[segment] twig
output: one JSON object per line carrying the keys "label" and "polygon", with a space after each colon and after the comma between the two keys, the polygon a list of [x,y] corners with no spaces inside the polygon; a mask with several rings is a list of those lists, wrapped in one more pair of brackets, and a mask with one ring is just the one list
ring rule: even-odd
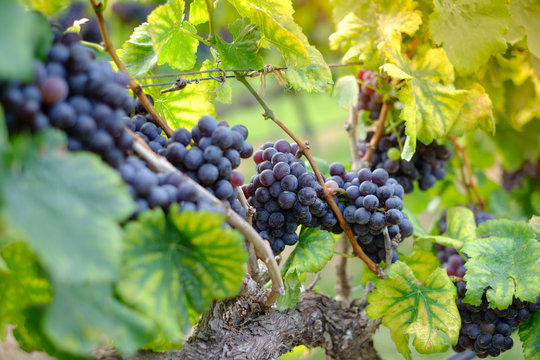
{"label": "twig", "polygon": [[195,186],[198,192],[208,198],[217,207],[221,208],[224,212],[228,223],[238,230],[253,244],[256,254],[267,266],[272,282],[272,288],[268,298],[267,304],[273,304],[278,297],[284,294],[284,287],[278,266],[275,260],[271,249],[269,243],[263,240],[251,225],[250,225],[227,205],[216,198],[203,187],[183,173],[167,161],[167,159],[153,152],[140,137],[131,132],[135,139],[133,147],[135,152],[138,154],[156,170],[162,172],[174,172],[180,175],[184,181],[189,182]]}
{"label": "twig", "polygon": [[[350,276],[348,276],[346,271],[347,261],[347,257],[342,256],[337,260],[336,267],[336,282],[335,289],[337,294],[335,299],[344,306],[348,306],[351,291],[350,280]],[[340,252],[347,253],[349,249],[349,243],[347,238],[344,233],[340,238],[337,246],[338,246]]]}
{"label": "twig", "polygon": [[384,241],[385,251],[386,256],[385,257],[385,267],[386,269],[390,266],[392,257],[391,250],[392,252],[392,241],[389,235],[388,229],[386,225],[383,230]]}
{"label": "twig", "polygon": [[[104,46],[107,51],[119,70],[124,72],[126,75],[130,75],[125,66],[119,58],[109,37],[104,21],[103,14],[104,6],[102,2],[98,2],[95,0],[89,0],[95,13],[97,21],[103,41]],[[129,87],[138,98],[144,107],[151,115],[155,120],[159,126],[163,129],[167,136],[171,137],[173,131],[163,119],[159,115],[142,90],[142,87],[134,80],[130,77],[129,82]]]}
{"label": "twig", "polygon": [[306,291],[312,291],[314,288],[316,284],[317,284],[321,277],[321,272],[317,272],[315,276],[313,281],[307,286]]}
{"label": "twig", "polygon": [[[259,277],[259,270],[257,258],[253,244],[246,238],[246,249],[248,253],[249,257],[248,264],[248,271],[252,278],[257,281]],[[243,191],[240,187],[237,187],[238,197],[239,200],[246,212],[246,216],[245,221],[250,225],[252,225],[252,220],[255,209],[248,203]]]}
{"label": "twig", "polygon": [[212,3],[212,0],[205,0],[207,10],[209,18],[209,31],[208,40],[209,42],[213,42],[214,38],[214,24],[213,15],[214,7]]}
{"label": "twig", "polygon": [[391,102],[385,102],[382,107],[380,115],[378,121],[376,130],[370,142],[367,147],[366,153],[364,155],[362,159],[364,162],[369,163],[373,156],[377,147],[378,143],[384,132],[387,114],[391,106]]}
{"label": "twig", "polygon": [[349,114],[348,121],[345,125],[345,129],[348,135],[350,149],[352,161],[352,170],[356,172],[361,168],[361,159],[358,153],[357,138],[356,136],[358,120],[358,115],[359,113],[355,105],[349,107]]}
{"label": "twig", "polygon": [[385,276],[383,270],[366,255],[357,242],[348,223],[347,223],[333,198],[328,192],[322,176],[314,159],[311,153],[309,144],[303,141],[278,119],[264,101],[243,76],[237,76],[238,80],[243,83],[265,111],[263,115],[264,119],[271,119],[298,144],[300,153],[304,154],[310,164],[317,179],[323,189],[323,195],[337,218],[341,227],[347,236],[353,248],[354,253],[364,261],[370,270],[378,276],[383,277]]}
{"label": "twig", "polygon": [[463,161],[464,166],[462,168],[464,180],[464,185],[474,193],[481,208],[484,212],[486,210],[486,206],[485,199],[481,195],[477,187],[475,182],[474,177],[470,163],[466,151],[466,147],[459,144],[458,140],[455,135],[449,135],[449,139],[453,144],[455,151],[460,154]]}

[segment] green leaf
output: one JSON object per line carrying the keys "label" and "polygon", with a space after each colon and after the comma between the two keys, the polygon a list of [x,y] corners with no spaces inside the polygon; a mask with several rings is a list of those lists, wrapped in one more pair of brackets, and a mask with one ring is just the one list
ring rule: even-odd
{"label": "green leaf", "polygon": [[300,33],[301,38],[297,32],[298,27],[294,22],[292,17],[272,15],[267,11],[250,3],[250,17],[253,23],[258,26],[261,35],[260,46],[266,47],[270,45],[274,46],[282,54],[288,65],[296,67],[301,67],[309,64],[309,59],[310,55],[307,48],[305,37]]}
{"label": "green leaf", "polygon": [[52,300],[51,286],[43,274],[38,264],[35,256],[24,242],[15,242],[8,245],[0,251],[0,260],[5,262],[7,269],[5,272],[0,270],[0,307],[2,310],[0,313],[0,335],[3,333],[5,324],[18,324],[21,315],[18,313],[30,305],[46,304]]}
{"label": "green leaf", "polygon": [[150,28],[148,23],[144,23],[135,28],[129,40],[124,43],[120,52],[120,58],[126,66],[128,71],[131,76],[140,76],[146,73],[156,65],[157,61],[157,56],[152,45],[152,38],[150,32]]}
{"label": "green leaf", "polygon": [[66,8],[71,4],[72,0],[22,0],[22,2],[29,6],[33,10],[43,13],[45,15],[50,15],[58,12]]}
{"label": "green leaf", "polygon": [[196,54],[199,42],[191,34],[196,34],[196,30],[192,25],[187,22],[183,22],[184,0],[170,0],[169,2],[156,8],[148,17],[153,44],[154,49],[158,57],[158,65],[168,63],[172,68],[182,70],[188,70],[194,67],[196,60]]}
{"label": "green leaf", "polygon": [[491,237],[512,238],[518,241],[526,241],[530,239],[536,239],[536,234],[533,228],[523,221],[515,221],[504,219],[498,219],[494,220],[490,220],[478,225],[477,234],[480,237]]}
{"label": "green leaf", "polygon": [[456,344],[459,335],[460,319],[458,311],[454,301],[456,294],[455,287],[446,274],[444,269],[436,269],[427,277],[423,283],[419,284],[412,271],[405,263],[398,261],[390,266],[387,273],[388,277],[377,282],[377,287],[368,297],[369,305],[366,309],[369,319],[375,319],[383,316],[382,324],[390,328],[399,350],[406,358],[410,359],[410,352],[403,344],[408,341],[409,335],[415,335],[413,346],[421,353],[444,352],[448,347],[445,340],[449,338],[451,344]]}
{"label": "green leaf", "polygon": [[333,257],[334,239],[329,232],[321,230],[317,228],[310,228],[302,227],[299,237],[298,244],[289,256],[282,269],[282,275],[284,276],[289,272],[295,272],[300,273],[311,272],[315,273],[323,269],[326,264]]}
{"label": "green leaf", "polygon": [[[203,94],[207,94],[209,100],[214,100],[219,101],[226,104],[230,104],[232,101],[232,89],[230,83],[230,81],[223,84],[217,81],[205,81],[198,85],[198,91]],[[217,65],[209,60],[205,60],[201,66],[201,70],[208,70],[213,69],[217,67]],[[223,72],[214,72],[213,75],[218,76],[223,75]]]}
{"label": "green leaf", "polygon": [[440,267],[440,263],[435,255],[430,251],[424,250],[419,248],[415,248],[408,256],[400,256],[401,261],[403,261],[413,272],[415,277],[422,280],[427,278],[431,274],[438,268]]}
{"label": "green leaf", "polygon": [[480,84],[474,83],[469,92],[451,131],[455,135],[460,136],[479,126],[489,133],[495,133],[495,120],[492,113],[492,102],[488,95]]}
{"label": "green leaf", "polygon": [[540,238],[540,216],[534,215],[533,215],[529,221],[529,227],[533,229],[536,235],[536,239],[539,240]]}
{"label": "green leaf", "polygon": [[33,63],[35,52],[43,53],[43,47],[50,46],[47,40],[51,39],[51,32],[49,24],[45,21],[41,15],[34,13],[25,11],[16,0],[5,0],[0,2],[0,22],[4,29],[10,29],[0,33],[0,72],[0,79],[7,79],[25,81],[31,80],[34,76]]}
{"label": "green leaf", "polygon": [[460,73],[465,75],[475,72],[488,60],[491,55],[504,52],[506,48],[506,42],[504,36],[507,30],[510,18],[506,0],[434,0],[435,9],[430,18],[430,32],[435,42],[443,47],[452,63]]}
{"label": "green leaf", "polygon": [[489,287],[486,292],[487,299],[492,307],[503,309],[507,308],[512,302],[513,295],[523,300],[534,302],[540,291],[540,269],[536,263],[540,255],[540,243],[535,240],[520,239],[518,235],[515,239],[509,238],[494,237],[466,243],[462,250],[470,257],[464,266],[468,269],[463,279],[467,282],[467,293],[463,301],[475,305],[480,305],[484,288]]}
{"label": "green leaf", "polygon": [[119,292],[124,299],[142,311],[157,324],[171,341],[178,341],[191,327],[190,312],[202,313],[214,299],[218,300],[236,295],[240,289],[244,272],[243,265],[246,259],[242,236],[236,231],[229,229],[223,229],[224,216],[207,212],[179,212],[178,207],[173,207],[168,217],[159,209],[147,211],[139,215],[138,221],[127,223],[125,236],[126,248],[122,279],[118,287]]}
{"label": "green leaf", "polygon": [[134,204],[119,174],[100,160],[98,156],[82,153],[72,154],[41,150],[39,154],[33,151],[14,148],[14,153],[26,157],[23,162],[17,158],[5,179],[6,215],[9,223],[25,232],[25,239],[35,252],[43,265],[56,280],[79,282],[115,279],[120,262],[122,247],[122,230],[118,222],[126,219],[134,209]]}
{"label": "green leaf", "polygon": [[364,60],[373,54],[373,49],[376,48],[373,44],[377,36],[376,30],[372,17],[371,21],[366,21],[354,13],[350,13],[336,25],[336,30],[329,38],[331,50],[341,50],[344,54],[342,61],[344,62],[356,60]]}
{"label": "green leaf", "polygon": [[48,338],[61,350],[78,355],[90,355],[99,346],[108,345],[111,340],[121,353],[133,353],[150,340],[153,328],[150,321],[144,318],[139,314],[114,298],[112,285],[105,283],[79,284],[53,283],[54,291],[54,300],[48,305],[45,315],[43,326],[44,331]]}
{"label": "green leaf", "polygon": [[447,229],[445,234],[449,237],[459,240],[465,243],[476,239],[476,225],[473,212],[469,209],[464,207],[453,207],[447,211]]}
{"label": "green leaf", "polygon": [[415,0],[379,0],[378,5],[377,24],[379,33],[381,34],[380,39],[385,40],[390,38],[393,34],[396,31],[407,34],[411,36],[417,31],[422,21],[420,11],[416,10],[417,4]]}
{"label": "green leaf", "polygon": [[[216,112],[214,106],[210,101],[214,98],[214,94],[208,93],[206,85],[193,83],[187,85],[185,89],[161,94],[159,87],[153,87],[147,88],[146,93],[153,97],[156,108],[173,129],[181,127],[190,128],[195,125],[201,116],[206,115],[215,116]],[[156,79],[154,82],[158,82]]]}
{"label": "green leaf", "polygon": [[421,238],[424,236],[428,235],[428,234],[419,218],[411,211],[410,212],[407,208],[403,211],[408,215],[409,219],[413,225],[414,231],[414,232],[413,236],[416,237]]}
{"label": "green leaf", "polygon": [[278,15],[283,16],[292,17],[294,10],[292,6],[292,2],[289,0],[229,0],[230,3],[234,5],[238,12],[244,17],[249,17],[250,13],[250,6],[254,5],[262,9],[270,14]]}
{"label": "green leaf", "polygon": [[228,43],[219,36],[216,36],[216,41],[215,46],[220,58],[223,68],[244,69],[252,69],[257,70],[263,67],[263,59],[258,53],[258,42],[260,39],[260,34],[256,27],[248,22],[247,20],[242,18],[237,20],[229,26],[229,30],[233,36],[233,43]]}
{"label": "green leaf", "polygon": [[301,290],[302,282],[306,278],[305,274],[299,274],[296,272],[289,272],[283,279],[284,287],[285,291],[285,295],[279,297],[276,302],[276,306],[277,310],[282,312],[290,309],[294,309],[298,301]]}
{"label": "green leaf", "polygon": [[452,128],[467,95],[467,91],[457,90],[451,84],[443,85],[444,83],[453,81],[454,73],[451,65],[442,49],[430,49],[423,58],[413,62],[401,53],[399,43],[394,41],[393,43],[386,43],[384,50],[386,57],[393,65],[383,65],[382,69],[388,72],[393,79],[405,80],[405,84],[400,88],[397,94],[398,99],[404,103],[400,118],[406,122],[406,132],[407,137],[401,157],[409,161],[415,151],[417,139],[427,145],[435,139],[447,135]]}
{"label": "green leaf", "polygon": [[538,336],[540,332],[540,311],[536,311],[527,322],[523,323],[519,328],[519,335],[520,339],[523,343],[523,355],[526,360],[540,360],[540,336]]}
{"label": "green leaf", "polygon": [[298,68],[291,67],[286,71],[285,76],[290,86],[296,90],[302,89],[310,93],[315,92],[326,92],[330,90],[333,83],[331,70],[318,50],[313,46],[309,46],[307,47],[309,54],[309,64]]}
{"label": "green leaf", "polygon": [[196,26],[197,25],[205,23],[209,21],[209,16],[205,0],[193,0],[190,5],[189,18],[190,23]]}
{"label": "green leaf", "polygon": [[358,96],[359,90],[357,81],[355,75],[348,75],[342,77],[338,79],[334,87],[332,95],[335,97],[339,105],[344,108],[348,110],[350,106],[355,106],[358,102]]}
{"label": "green leaf", "polygon": [[527,32],[527,42],[530,52],[540,59],[540,26],[538,20],[540,16],[540,3],[535,0],[513,0],[510,2],[509,9],[514,22],[524,27]]}

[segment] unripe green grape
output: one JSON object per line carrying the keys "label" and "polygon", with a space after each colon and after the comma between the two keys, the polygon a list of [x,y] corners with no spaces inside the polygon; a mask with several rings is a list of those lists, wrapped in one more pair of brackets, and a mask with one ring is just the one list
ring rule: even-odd
{"label": "unripe green grape", "polygon": [[399,161],[401,156],[400,152],[398,148],[392,147],[387,151],[387,155],[389,159],[396,161]]}

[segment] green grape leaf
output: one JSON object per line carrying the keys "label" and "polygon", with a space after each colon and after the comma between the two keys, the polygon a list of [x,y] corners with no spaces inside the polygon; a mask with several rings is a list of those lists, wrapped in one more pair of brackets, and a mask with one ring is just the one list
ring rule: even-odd
{"label": "green grape leaf", "polygon": [[452,247],[458,250],[462,248],[465,243],[477,239],[476,232],[476,225],[473,212],[467,208],[458,206],[452,208],[447,211],[447,229],[445,234],[436,236],[430,235],[425,235],[422,239],[431,239],[439,244]]}
{"label": "green grape leaf", "polygon": [[301,67],[309,64],[310,55],[308,51],[304,35],[298,32],[298,27],[294,22],[292,17],[273,15],[269,12],[262,9],[250,3],[250,17],[253,23],[258,26],[261,38],[259,42],[261,46],[266,47],[271,44],[283,55],[288,65],[296,67]]}
{"label": "green grape leaf", "polygon": [[39,267],[35,256],[24,242],[14,242],[3,248],[0,252],[0,260],[4,261],[7,269],[5,272],[0,270],[0,307],[2,310],[0,313],[0,338],[4,330],[6,324],[17,324],[21,318],[19,312],[26,307],[31,305],[46,304],[52,300],[51,286]]}
{"label": "green grape leaf", "polygon": [[115,346],[121,353],[133,353],[151,339],[153,328],[151,322],[138,313],[117,300],[114,296],[112,286],[108,283],[75,284],[59,283],[53,283],[54,299],[47,307],[43,323],[43,329],[48,338],[61,350],[78,355],[89,355],[99,346],[107,345],[112,340]]}
{"label": "green grape leaf", "polygon": [[460,136],[479,126],[480,127],[489,133],[495,133],[495,122],[492,111],[492,102],[488,95],[480,84],[474,83],[468,94],[457,118],[451,130],[453,134]]}
{"label": "green grape leaf", "polygon": [[[193,83],[187,85],[184,89],[176,91],[161,93],[160,88],[156,86],[147,88],[145,92],[153,97],[156,110],[157,110],[173,129],[181,127],[190,128],[195,125],[201,116],[206,115],[216,116],[214,105],[210,102],[216,95],[208,92],[206,85]],[[158,82],[156,79],[154,82]]]}
{"label": "green grape leaf", "polygon": [[157,56],[153,49],[149,23],[144,23],[135,28],[129,40],[124,43],[119,53],[120,58],[125,65],[128,71],[131,76],[140,76],[146,73],[156,65],[157,61]]}
{"label": "green grape leaf", "polygon": [[296,272],[289,272],[283,279],[285,295],[279,297],[276,302],[276,306],[277,310],[283,312],[290,309],[294,309],[298,301],[300,292],[301,292],[302,281],[304,281],[306,277],[305,273],[303,274],[299,274]]}
{"label": "green grape leaf", "polygon": [[407,210],[409,209],[404,209],[404,212],[408,215],[409,219],[413,225],[414,231],[413,237],[421,238],[428,235],[428,233],[425,229],[424,226],[418,217],[414,212]]}
{"label": "green grape leaf", "polygon": [[355,75],[348,75],[342,77],[337,80],[333,90],[333,95],[336,99],[339,105],[344,108],[348,110],[350,106],[355,106],[358,102],[358,96],[359,90],[357,81]]}
{"label": "green grape leaf", "polygon": [[[205,81],[198,85],[200,93],[204,93],[208,94],[208,99],[219,101],[226,104],[230,104],[232,101],[232,89],[230,83],[226,81],[225,84],[223,84],[217,81]],[[208,70],[216,68],[218,66],[207,59],[203,63],[201,66],[201,70]],[[218,71],[213,73],[214,76],[219,76],[224,74]]]}
{"label": "green grape leaf", "polygon": [[533,215],[529,221],[529,225],[534,231],[536,235],[536,239],[539,240],[540,238],[540,216],[534,215]]}
{"label": "green grape leaf", "polygon": [[405,263],[398,261],[389,267],[386,278],[377,282],[377,287],[368,297],[369,305],[366,309],[369,319],[375,319],[383,316],[382,324],[391,329],[398,348],[405,357],[410,359],[410,351],[404,344],[408,339],[409,335],[415,335],[413,342],[414,347],[421,353],[444,352],[448,347],[444,339],[449,339],[451,343],[456,344],[459,335],[460,319],[454,300],[456,296],[456,290],[444,269],[435,269],[423,282],[419,284],[412,271]]}
{"label": "green grape leaf", "polygon": [[190,317],[205,310],[214,299],[218,300],[236,295],[241,288],[244,271],[243,265],[247,256],[243,247],[244,241],[239,233],[230,229],[223,229],[224,215],[205,212],[180,212],[177,207],[172,207],[168,217],[160,209],[145,211],[139,215],[138,221],[131,222],[126,225],[123,277],[118,286],[118,290],[122,297],[156,322],[171,341],[181,340],[182,333],[187,333],[192,325]]}
{"label": "green grape leaf", "polygon": [[154,49],[158,57],[158,66],[167,63],[172,67],[181,70],[188,70],[194,67],[196,60],[196,54],[199,42],[191,35],[196,35],[196,30],[193,25],[187,22],[183,22],[184,4],[184,0],[170,0],[169,2],[156,8],[148,17],[153,44]]}
{"label": "green grape leaf", "polygon": [[207,9],[205,0],[193,0],[190,5],[189,18],[189,22],[195,26],[201,24],[205,23],[209,21],[208,9]]}
{"label": "green grape leaf", "polygon": [[526,360],[540,360],[540,335],[539,337],[540,329],[540,311],[536,311],[527,322],[523,323],[519,328],[519,337],[523,344],[523,355]]}
{"label": "green grape leaf", "polygon": [[525,28],[527,32],[527,44],[531,53],[540,59],[540,25],[538,20],[540,16],[540,3],[535,0],[512,0],[509,5],[510,12],[514,21]]}
{"label": "green grape leaf", "polygon": [[292,17],[294,10],[292,6],[292,2],[289,0],[229,0],[230,3],[233,4],[242,17],[250,17],[250,6],[253,5],[271,14]]}
{"label": "green grape leaf", "polygon": [[300,273],[311,272],[315,273],[321,270],[333,256],[334,240],[330,233],[316,228],[310,228],[302,227],[297,245],[287,259],[282,269],[282,275],[284,276],[289,272],[295,272]]}
{"label": "green grape leaf", "polygon": [[490,287],[486,292],[487,299],[492,307],[503,309],[507,308],[512,302],[513,295],[523,300],[534,302],[540,291],[540,268],[536,263],[540,255],[540,244],[537,240],[503,237],[491,237],[486,239],[466,243],[462,250],[470,257],[464,266],[468,269],[463,279],[467,282],[467,293],[463,301],[475,305],[479,305],[485,288]]}
{"label": "green grape leaf", "polygon": [[25,157],[23,162],[15,158],[5,179],[6,215],[9,223],[25,232],[25,239],[34,251],[45,269],[57,280],[75,282],[109,280],[115,278],[120,264],[122,248],[122,230],[118,223],[126,219],[134,211],[134,204],[119,174],[111,168],[104,164],[98,156],[84,153],[73,154],[48,151],[26,150],[14,148],[14,153]]}
{"label": "green grape leaf", "polygon": [[285,77],[292,88],[296,90],[302,89],[310,93],[317,92],[325,92],[330,90],[333,83],[331,70],[320,53],[315,47],[311,45],[307,47],[309,54],[309,64],[298,68],[291,67],[285,72]]}
{"label": "green grape leaf", "polygon": [[258,42],[260,39],[260,34],[256,27],[248,22],[247,20],[242,18],[237,20],[229,26],[229,30],[233,36],[233,43],[228,43],[220,37],[216,35],[216,42],[215,46],[220,58],[223,68],[244,69],[252,69],[257,70],[263,67],[263,59],[258,53]]}
{"label": "green grape leaf", "polygon": [[490,220],[478,225],[477,234],[480,237],[491,237],[512,238],[518,241],[526,241],[530,239],[536,239],[537,237],[533,228],[523,221],[515,221],[504,219],[498,219],[494,220]]}
{"label": "green grape leaf", "polygon": [[504,36],[507,30],[510,19],[507,2],[503,0],[459,0],[455,1],[449,0],[434,0],[435,9],[430,18],[430,33],[435,42],[443,47],[452,63],[460,73],[465,75],[475,72],[488,60],[491,55],[504,52],[506,48],[506,42]]}
{"label": "green grape leaf", "polygon": [[12,29],[12,31],[2,31],[0,34],[0,59],[0,78],[25,81],[31,80],[34,75],[33,62],[35,53],[37,52],[42,55],[48,47],[52,36],[49,23],[45,21],[41,15],[36,13],[25,11],[16,0],[6,0],[0,2],[0,22],[4,29]]}
{"label": "green grape leaf", "polygon": [[329,0],[333,7],[332,12],[332,17],[334,24],[338,24],[345,16],[352,12],[360,14],[369,14],[374,11],[369,9],[375,9],[376,3],[368,0]]}
{"label": "green grape leaf", "polygon": [[407,137],[401,157],[409,161],[415,151],[417,139],[426,144],[430,143],[435,139],[448,134],[457,118],[460,110],[467,95],[467,91],[455,89],[452,84],[444,85],[444,83],[453,81],[454,76],[452,66],[442,49],[430,49],[423,58],[413,62],[401,53],[399,42],[385,43],[384,52],[391,65],[385,64],[380,68],[387,72],[393,79],[404,80],[405,84],[399,89],[397,96],[404,104],[400,117],[406,124],[405,132]]}
{"label": "green grape leaf", "polygon": [[435,255],[430,251],[424,250],[419,248],[415,248],[409,255],[405,256],[400,256],[400,260],[404,262],[413,272],[415,277],[419,279],[425,279],[435,270],[440,267],[440,263]]}

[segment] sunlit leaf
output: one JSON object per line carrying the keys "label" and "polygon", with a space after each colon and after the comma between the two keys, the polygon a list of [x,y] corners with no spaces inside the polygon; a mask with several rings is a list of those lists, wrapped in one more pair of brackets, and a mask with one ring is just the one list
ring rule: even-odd
{"label": "sunlit leaf", "polygon": [[208,10],[206,4],[206,0],[193,0],[190,5],[189,18],[189,22],[195,26],[201,24],[208,22],[209,20]]}
{"label": "sunlit leaf", "polygon": [[447,339],[452,343],[456,343],[459,334],[460,324],[460,317],[454,301],[456,294],[455,287],[446,274],[444,269],[436,269],[420,284],[415,277],[412,271],[405,263],[398,261],[390,266],[387,273],[388,277],[377,282],[377,287],[368,297],[369,305],[366,309],[369,319],[375,319],[383,316],[382,324],[391,329],[393,339],[399,344],[398,349],[405,357],[410,359],[410,351],[404,345],[408,340],[409,335],[414,335],[413,346],[421,353],[443,352],[448,348]]}
{"label": "sunlit leaf", "polygon": [[430,33],[437,44],[442,45],[452,63],[460,73],[469,74],[477,70],[481,65],[485,64],[491,55],[503,52],[507,48],[504,36],[508,26],[510,18],[506,0],[434,0],[435,9],[430,18]]}
{"label": "sunlit leaf", "polygon": [[358,94],[359,90],[357,81],[355,75],[348,75],[342,77],[338,79],[334,87],[333,91],[333,95],[336,99],[339,105],[347,110],[351,106],[355,106],[358,102]]}
{"label": "sunlit leaf", "polygon": [[430,251],[424,250],[419,248],[415,248],[408,256],[400,256],[400,260],[404,262],[413,272],[416,278],[421,279],[425,279],[435,270],[440,267],[440,263],[435,255]]}
{"label": "sunlit leaf", "polygon": [[236,295],[240,289],[244,272],[243,265],[247,257],[242,236],[232,229],[224,229],[224,216],[207,212],[180,212],[176,206],[169,210],[170,214],[166,216],[161,209],[150,210],[140,214],[138,220],[127,224],[126,229],[126,249],[124,257],[123,277],[118,288],[120,294],[125,300],[146,314],[160,327],[170,340],[176,341],[191,328],[190,314],[202,313],[214,299],[218,300]]}
{"label": "sunlit leaf", "polygon": [[538,20],[540,16],[540,3],[535,0],[512,0],[509,5],[510,12],[514,21],[525,28],[527,32],[527,42],[530,52],[540,59],[540,25]]}
{"label": "sunlit leaf", "polygon": [[229,30],[233,36],[233,43],[228,43],[218,36],[216,36],[216,49],[220,57],[223,68],[244,69],[250,69],[257,70],[263,67],[263,61],[262,57],[258,55],[258,42],[260,38],[259,32],[255,26],[251,24],[245,19],[239,19],[229,26]]}
{"label": "sunlit leaf", "polygon": [[504,219],[498,219],[494,220],[490,220],[483,223],[479,224],[477,231],[478,237],[495,237],[512,238],[518,241],[525,241],[536,238],[536,234],[533,228],[523,221],[515,221]]}
{"label": "sunlit leaf", "polygon": [[313,46],[308,46],[309,58],[309,64],[298,68],[289,68],[286,72],[286,78],[289,84],[293,89],[297,90],[301,89],[311,93],[312,92],[324,92],[328,91],[333,83],[331,70],[318,50]]}
{"label": "sunlit leaf", "polygon": [[452,127],[451,132],[456,135],[460,136],[473,129],[480,127],[489,133],[493,133],[495,129],[495,120],[492,113],[492,102],[488,95],[480,84],[475,83],[470,90],[461,109],[457,119]]}
{"label": "sunlit leaf", "polygon": [[320,271],[333,256],[333,250],[335,241],[329,232],[321,230],[317,228],[304,228],[303,226],[299,236],[298,244],[289,256],[283,267],[282,272],[283,275],[289,272],[295,272],[299,273],[310,272],[314,273]]}
{"label": "sunlit leaf", "polygon": [[167,63],[173,68],[181,70],[189,70],[196,64],[196,53],[199,41],[189,34],[196,34],[196,30],[193,25],[183,21],[183,14],[185,5],[183,0],[170,0],[169,2],[156,8],[148,17],[153,44],[154,49],[158,57],[158,64],[161,65]]}
{"label": "sunlit leaf", "polygon": [[285,294],[281,296],[277,299],[276,306],[279,311],[285,311],[290,309],[294,309],[298,301],[300,292],[301,292],[302,282],[306,278],[305,274],[300,274],[296,272],[289,273],[283,278]]}
{"label": "sunlit leaf", "polygon": [[153,48],[149,25],[148,23],[144,23],[135,28],[129,40],[124,43],[120,52],[120,58],[125,65],[128,71],[131,76],[140,76],[146,73],[156,65],[157,61],[157,56]]}

